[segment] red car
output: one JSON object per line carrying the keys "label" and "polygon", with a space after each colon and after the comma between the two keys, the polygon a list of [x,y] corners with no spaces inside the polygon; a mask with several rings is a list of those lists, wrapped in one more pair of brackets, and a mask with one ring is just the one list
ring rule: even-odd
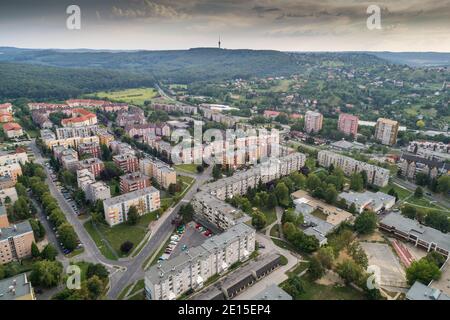
{"label": "red car", "polygon": [[203,234],[206,236],[210,236],[211,235],[211,231],[209,230],[205,231]]}
{"label": "red car", "polygon": [[197,229],[199,229],[201,226],[201,224],[197,223],[195,227]]}

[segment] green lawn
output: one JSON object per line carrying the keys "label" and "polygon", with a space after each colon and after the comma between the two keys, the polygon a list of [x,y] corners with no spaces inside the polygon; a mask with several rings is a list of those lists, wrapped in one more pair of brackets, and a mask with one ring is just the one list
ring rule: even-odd
{"label": "green lawn", "polygon": [[277,220],[277,217],[275,208],[270,209],[264,208],[261,209],[261,211],[265,216],[267,220],[266,225],[270,225],[271,224]]}
{"label": "green lawn", "polygon": [[197,164],[179,164],[174,166],[176,169],[190,173],[194,173],[194,174],[198,173],[197,170]]}
{"label": "green lawn", "polygon": [[398,186],[398,185],[389,183],[391,184],[389,184],[381,189],[380,191],[386,193],[388,193],[391,188],[395,188],[394,189],[397,193],[400,200],[402,200],[406,198],[412,194],[412,192],[408,190]]}
{"label": "green lawn", "polygon": [[[303,280],[304,288],[304,292],[292,298],[296,300],[365,300],[365,294],[349,286],[331,285],[326,285],[318,284],[310,279],[306,274],[301,279]],[[286,287],[286,282],[282,282],[281,286],[284,290]]]}
{"label": "green lawn", "polygon": [[285,273],[289,276],[294,276],[298,275],[309,267],[309,263],[307,262],[299,262],[295,268],[292,271]]}
{"label": "green lawn", "polygon": [[439,206],[434,203],[431,203],[430,200],[424,197],[420,198],[418,198],[414,196],[412,196],[406,200],[406,203],[414,205],[421,207],[425,207],[428,209],[435,209],[441,211],[445,213],[450,214],[450,210],[447,210],[442,207],[444,206]]}
{"label": "green lawn", "polygon": [[153,99],[159,95],[157,90],[153,88],[133,88],[135,89],[130,89],[115,91],[108,91],[98,92],[86,96],[90,97],[94,97],[99,99],[103,99],[120,102],[129,103],[134,105],[143,106],[145,102]]}
{"label": "green lawn", "polygon": [[[86,229],[94,240],[104,256],[111,259],[116,259],[114,255],[108,247],[108,246],[103,243],[102,238],[107,240],[115,252],[118,257],[124,257],[128,256],[144,237],[148,229],[148,225],[151,221],[156,220],[156,212],[152,212],[141,217],[136,225],[132,226],[126,223],[123,223],[112,227],[102,224],[97,224],[98,233],[92,225],[92,221],[89,221],[84,224]],[[134,246],[130,252],[126,254],[120,251],[120,246],[127,240],[132,242]]]}
{"label": "green lawn", "polygon": [[270,236],[273,237],[280,238],[280,226],[281,225],[277,224],[273,226],[270,231]]}

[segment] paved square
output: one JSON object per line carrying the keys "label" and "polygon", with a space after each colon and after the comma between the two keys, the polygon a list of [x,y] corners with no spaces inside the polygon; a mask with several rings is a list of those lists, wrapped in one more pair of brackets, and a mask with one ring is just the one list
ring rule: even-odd
{"label": "paved square", "polygon": [[405,272],[399,261],[398,257],[394,253],[389,245],[380,243],[360,242],[361,246],[366,253],[369,261],[369,265],[377,265],[380,269],[380,284],[383,285],[397,287],[401,287],[406,286],[406,277]]}

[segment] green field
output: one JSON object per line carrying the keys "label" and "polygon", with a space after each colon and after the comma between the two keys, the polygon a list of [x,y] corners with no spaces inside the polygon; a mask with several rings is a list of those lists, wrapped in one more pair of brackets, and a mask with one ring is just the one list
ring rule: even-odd
{"label": "green field", "polygon": [[178,164],[180,165],[175,165],[174,167],[179,170],[182,171],[195,174],[198,173],[197,170],[197,164]]}
{"label": "green field", "polygon": [[[292,298],[296,300],[365,300],[365,297],[363,293],[349,286],[331,285],[326,285],[318,284],[310,279],[307,275],[300,278],[303,280],[304,292]],[[286,281],[281,284],[282,289],[286,287]]]}
{"label": "green field", "polygon": [[398,185],[389,183],[391,184],[389,184],[381,189],[380,191],[386,193],[388,193],[391,188],[395,188],[394,189],[397,193],[400,200],[402,200],[406,198],[412,194],[412,192],[408,190],[398,186]]}
{"label": "green field", "polygon": [[139,106],[144,106],[145,101],[149,101],[153,99],[159,95],[158,91],[153,88],[137,88],[133,89],[129,89],[117,91],[107,91],[99,92],[92,94],[86,96],[90,97],[94,97],[100,99],[104,99],[117,102],[122,102],[131,104]]}
{"label": "green field", "polygon": [[[138,223],[134,226],[124,223],[111,227],[104,224],[97,224],[97,230],[93,227],[92,221],[88,221],[84,225],[99,249],[106,258],[117,260],[117,257],[126,257],[136,248],[143,239],[148,230],[148,226],[151,221],[156,220],[157,211],[145,215],[140,218]],[[120,250],[120,246],[127,240],[132,242],[134,245],[133,249],[127,254],[122,253]],[[114,252],[106,245],[102,239],[105,239],[110,245],[114,251]]]}

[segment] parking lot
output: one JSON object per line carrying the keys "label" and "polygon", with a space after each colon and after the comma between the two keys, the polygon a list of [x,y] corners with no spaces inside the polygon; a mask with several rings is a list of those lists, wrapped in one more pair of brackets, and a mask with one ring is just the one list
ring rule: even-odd
{"label": "parking lot", "polygon": [[406,277],[405,272],[399,261],[398,257],[394,253],[389,245],[381,243],[377,243],[361,242],[361,246],[366,253],[369,261],[369,265],[374,265],[380,267],[380,285],[390,286],[397,287],[401,287],[406,285]]}

